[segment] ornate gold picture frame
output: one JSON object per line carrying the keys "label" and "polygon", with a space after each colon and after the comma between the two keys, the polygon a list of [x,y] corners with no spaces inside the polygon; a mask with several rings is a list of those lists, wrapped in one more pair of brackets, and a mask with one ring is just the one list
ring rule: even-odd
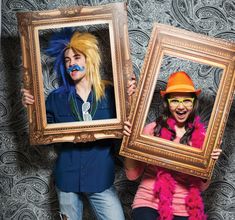
{"label": "ornate gold picture frame", "polygon": [[[130,137],[124,136],[120,151],[120,155],[151,164],[207,179],[211,178],[215,160],[211,159],[211,153],[215,148],[219,148],[233,98],[234,93],[235,69],[235,44],[173,27],[155,23],[149,43],[135,97],[133,103],[136,103],[131,108],[130,117],[130,121],[132,125],[132,132]],[[186,62],[179,70],[178,65],[178,61],[175,64],[177,71],[184,71],[184,68],[189,67],[187,72],[193,78],[195,74],[192,74],[193,70],[191,67],[196,63],[196,65],[201,65],[200,68],[210,70],[215,68],[216,72],[213,76],[218,76],[218,87],[212,104],[211,111],[207,124],[206,134],[202,149],[198,149],[185,145],[176,143],[158,137],[143,135],[143,127],[148,123],[148,119],[152,103],[155,102],[155,108],[160,106],[161,102],[156,100],[160,99],[160,90],[164,90],[164,81],[166,82],[169,76],[172,72],[168,73],[164,67],[167,63],[169,57],[175,60],[184,60]],[[202,88],[204,95],[208,100],[204,100],[204,107],[209,107],[209,96],[210,91],[203,90],[203,81],[197,77],[193,79],[196,88]],[[208,81],[210,75],[208,73]]]}
{"label": "ornate gold picture frame", "polygon": [[[130,58],[127,19],[127,9],[125,3],[113,3],[111,4],[96,6],[81,6],[69,8],[45,11],[21,12],[17,13],[18,23],[21,41],[23,69],[23,76],[24,88],[28,89],[33,96],[35,101],[33,105],[28,106],[28,112],[30,144],[46,144],[60,142],[83,142],[106,138],[122,138],[122,133],[123,121],[126,120],[126,113],[130,107],[127,98],[126,84],[132,73],[132,64]],[[42,44],[47,41],[51,33],[61,30],[63,28],[72,28],[93,33],[98,36],[102,52],[101,56],[104,61],[101,65],[104,73],[111,79],[114,89],[116,114],[116,118],[101,120],[95,120],[87,122],[82,121],[65,123],[57,123],[49,124],[47,123],[45,102],[47,94],[54,88],[47,82],[51,80],[52,83],[57,80],[52,79],[55,76],[44,74],[48,69],[53,72],[53,66],[46,63],[47,59],[43,59],[43,51]]]}

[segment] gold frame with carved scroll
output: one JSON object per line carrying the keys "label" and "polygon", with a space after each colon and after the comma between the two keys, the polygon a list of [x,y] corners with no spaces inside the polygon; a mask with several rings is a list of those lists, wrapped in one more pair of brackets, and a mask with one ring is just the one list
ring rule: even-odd
{"label": "gold frame with carved scroll", "polygon": [[[151,164],[207,179],[211,178],[215,160],[211,159],[210,155],[214,148],[219,148],[233,98],[234,93],[235,69],[235,44],[218,39],[191,32],[166,25],[160,24],[154,24],[153,29],[146,54],[136,94],[130,114],[130,121],[132,125],[132,132],[130,137],[124,136],[120,151],[120,155]],[[222,69],[222,75],[208,125],[205,139],[203,144],[203,148],[199,150],[182,144],[178,144],[158,137],[144,135],[142,132],[143,130],[157,80],[160,73],[161,62],[164,55],[168,55],[192,61],[199,63],[218,67]]]}
{"label": "gold frame with carved scroll", "polygon": [[[17,13],[18,23],[21,41],[23,69],[23,76],[24,88],[29,89],[35,100],[35,104],[28,106],[29,134],[31,144],[46,144],[60,142],[80,142],[93,141],[105,138],[122,138],[122,133],[123,121],[126,120],[126,114],[129,108],[129,103],[127,99],[126,83],[132,72],[132,64],[130,58],[127,19],[127,9],[125,3],[111,3],[111,4],[96,6],[80,6],[68,8],[44,11],[22,12]],[[113,119],[101,120],[97,120],[89,122],[82,122],[60,123],[48,124],[46,117],[45,100],[43,88],[42,67],[40,57],[39,30],[45,30],[55,28],[61,28],[75,26],[94,25],[108,24],[111,55],[112,69],[115,98],[116,112],[117,117]]]}

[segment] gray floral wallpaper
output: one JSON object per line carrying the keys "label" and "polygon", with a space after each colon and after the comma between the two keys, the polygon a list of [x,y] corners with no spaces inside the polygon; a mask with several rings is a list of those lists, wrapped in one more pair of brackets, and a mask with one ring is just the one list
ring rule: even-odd
{"label": "gray floral wallpaper", "polygon": [[[53,183],[52,169],[56,154],[56,146],[30,146],[28,140],[28,127],[26,115],[26,111],[22,105],[20,92],[22,76],[21,71],[21,52],[16,17],[16,12],[23,11],[43,10],[78,5],[96,5],[117,2],[116,0],[1,0],[1,25],[0,82],[0,220],[48,220],[59,219],[57,199]],[[139,76],[150,37],[153,22],[167,24],[191,31],[235,42],[235,0],[127,0],[129,29],[129,35],[134,72]],[[222,144],[223,152],[216,165],[211,185],[203,194],[206,206],[206,211],[210,220],[235,220],[235,214],[235,114],[235,103],[233,102]],[[200,114],[204,120],[208,120],[220,79],[221,71],[212,67],[195,65],[173,57],[165,57],[161,68],[162,72],[169,72],[183,68],[191,73],[196,82],[197,87],[203,87],[204,93],[202,93]],[[131,219],[131,203],[139,182],[131,182],[126,179],[123,169],[122,157],[116,156],[116,178],[115,183],[125,211],[126,219]],[[155,116],[153,110],[158,108],[159,103],[155,102],[151,108],[148,119],[152,120]],[[87,204],[84,214],[84,219],[94,219]],[[164,85],[166,79],[163,74],[162,85]]]}

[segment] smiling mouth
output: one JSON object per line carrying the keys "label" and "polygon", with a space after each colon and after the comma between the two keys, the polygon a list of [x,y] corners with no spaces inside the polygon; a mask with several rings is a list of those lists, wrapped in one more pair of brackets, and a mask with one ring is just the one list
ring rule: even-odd
{"label": "smiling mouth", "polygon": [[67,73],[72,74],[75,72],[80,71],[84,71],[84,67],[83,66],[81,67],[78,65],[76,64],[72,66],[67,69]]}
{"label": "smiling mouth", "polygon": [[183,112],[176,112],[177,116],[182,119],[183,118],[185,117],[187,112],[185,111]]}
{"label": "smiling mouth", "polygon": [[79,69],[75,67],[76,68],[71,69],[70,72],[70,73],[74,73],[80,71]]}

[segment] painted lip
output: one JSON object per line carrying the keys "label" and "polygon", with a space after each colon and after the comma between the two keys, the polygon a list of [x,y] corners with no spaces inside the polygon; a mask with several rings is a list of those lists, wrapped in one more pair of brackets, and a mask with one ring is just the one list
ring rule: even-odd
{"label": "painted lip", "polygon": [[74,70],[71,72],[70,71],[70,75],[73,77],[77,75],[78,71]]}

